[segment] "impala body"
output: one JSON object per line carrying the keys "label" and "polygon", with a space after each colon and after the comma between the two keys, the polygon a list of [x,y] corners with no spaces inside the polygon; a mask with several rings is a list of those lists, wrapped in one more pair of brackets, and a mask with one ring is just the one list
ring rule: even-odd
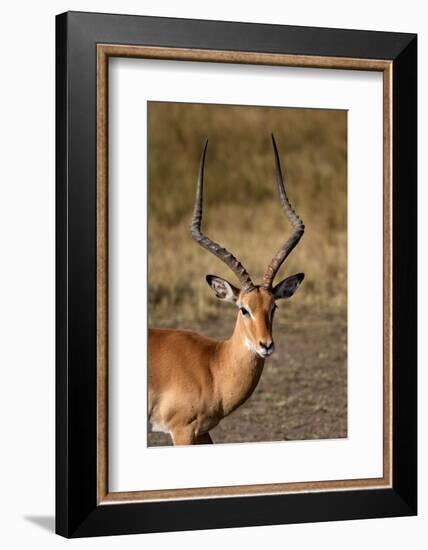
{"label": "impala body", "polygon": [[276,143],[272,135],[276,169],[276,179],[282,206],[294,229],[293,234],[279,250],[268,266],[261,285],[255,285],[241,263],[228,251],[201,233],[204,170],[207,142],[202,152],[197,183],[196,197],[191,226],[192,238],[227,264],[236,275],[241,284],[239,289],[224,279],[213,275],[207,275],[206,279],[218,299],[235,304],[239,309],[233,333],[226,341],[217,341],[192,331],[167,329],[149,329],[148,417],[154,431],[163,431],[171,435],[174,445],[212,443],[209,431],[250,397],[257,385],[263,370],[265,359],[274,352],[272,329],[276,300],[291,297],[305,276],[301,273],[288,277],[273,287],[273,280],[281,265],[303,235],[304,225],[292,208],[285,190]]}

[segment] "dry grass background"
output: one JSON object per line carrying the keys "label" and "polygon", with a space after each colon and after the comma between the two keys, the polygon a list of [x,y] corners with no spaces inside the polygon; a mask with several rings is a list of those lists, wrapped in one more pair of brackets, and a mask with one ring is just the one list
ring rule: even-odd
{"label": "dry grass background", "polygon": [[200,152],[205,138],[210,138],[206,163],[203,229],[206,234],[232,251],[245,265],[255,281],[260,282],[267,264],[278,248],[291,233],[291,227],[280,206],[274,178],[274,164],[270,133],[275,133],[289,196],[296,210],[306,225],[305,236],[277,275],[277,279],[302,270],[307,277],[293,300],[278,311],[290,309],[311,315],[329,312],[346,313],[346,192],[346,111],[215,106],[151,102],[149,108],[149,324],[160,326],[204,320],[209,317],[226,314],[230,309],[213,298],[205,281],[205,274],[214,273],[235,282],[234,276],[226,266],[191,240],[188,228],[192,211]]}
{"label": "dry grass background", "polygon": [[[277,353],[270,359],[271,375],[264,374],[255,394],[243,408],[220,424],[216,441],[241,441],[346,436],[346,430],[347,184],[347,117],[344,111],[308,109],[269,108],[150,102],[148,107],[149,211],[149,326],[191,328],[216,338],[224,338],[231,334],[236,314],[235,307],[217,301],[205,281],[205,275],[212,272],[237,284],[235,277],[223,263],[192,241],[189,230],[200,154],[205,138],[210,139],[206,162],[203,232],[230,250],[243,262],[255,282],[260,282],[268,262],[291,233],[291,227],[280,206],[274,178],[274,160],[270,136],[273,131],[277,142],[289,198],[307,227],[304,236],[278,273],[276,281],[297,272],[304,272],[307,277],[292,300],[279,302],[275,322]],[[287,394],[292,405],[287,409],[283,391],[274,373],[286,360],[295,366],[296,374],[311,361],[304,384],[300,386],[292,368],[282,381],[292,393]],[[273,415],[278,418],[278,401],[285,419],[279,432],[269,422]],[[278,334],[297,335],[281,352]],[[265,432],[248,434],[257,416],[259,425],[262,414]],[[316,414],[326,404],[329,421]],[[152,436],[151,444],[165,443],[157,434]],[[286,420],[297,415],[298,430]],[[304,406],[300,415],[296,400]],[[311,343],[306,351],[305,342]]]}

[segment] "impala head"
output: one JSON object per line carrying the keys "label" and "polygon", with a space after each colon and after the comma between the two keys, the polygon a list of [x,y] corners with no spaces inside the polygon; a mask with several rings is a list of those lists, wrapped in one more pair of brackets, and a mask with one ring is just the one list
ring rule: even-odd
{"label": "impala head", "polygon": [[275,139],[272,134],[272,141],[274,152],[276,171],[276,180],[281,204],[294,229],[293,234],[278,251],[267,267],[261,285],[254,285],[244,266],[228,251],[201,233],[204,168],[207,146],[206,142],[201,155],[194,210],[190,228],[192,237],[203,247],[218,257],[234,272],[241,284],[241,289],[237,288],[225,279],[212,275],[207,275],[206,279],[218,298],[224,301],[233,303],[239,308],[238,321],[244,340],[245,346],[261,357],[267,357],[275,350],[272,335],[272,326],[277,300],[291,297],[294,293],[304,278],[304,274],[300,273],[286,278],[274,286],[273,281],[280,267],[290,253],[300,240],[304,232],[304,227],[303,223],[293,210],[286,193]]}
{"label": "impala head", "polygon": [[239,308],[238,319],[245,346],[262,357],[266,357],[272,354],[274,350],[274,344],[272,334],[273,319],[276,308],[276,300],[291,297],[305,276],[301,273],[286,278],[273,288],[269,289],[262,286],[256,286],[248,291],[239,289],[226,280],[210,274],[205,278],[219,299],[233,303]]}

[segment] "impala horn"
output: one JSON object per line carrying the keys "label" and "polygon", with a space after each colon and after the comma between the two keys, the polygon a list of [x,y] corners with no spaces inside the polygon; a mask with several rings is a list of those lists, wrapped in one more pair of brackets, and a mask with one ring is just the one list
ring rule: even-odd
{"label": "impala horn", "polygon": [[277,148],[274,136],[272,135],[272,142],[274,151],[276,172],[276,180],[280,198],[281,205],[290,221],[294,231],[292,235],[278,251],[267,267],[263,280],[263,287],[270,290],[274,279],[278,271],[285,260],[298,243],[303,235],[305,227],[302,221],[293,209],[289,200],[284,186],[284,182]]}
{"label": "impala horn", "polygon": [[248,273],[244,267],[229,251],[210,239],[201,232],[202,213],[203,205],[203,190],[204,170],[206,153],[208,144],[208,140],[206,140],[201,156],[198,175],[195,201],[192,219],[190,229],[192,238],[200,245],[216,256],[228,266],[238,278],[245,292],[252,291],[255,287]]}

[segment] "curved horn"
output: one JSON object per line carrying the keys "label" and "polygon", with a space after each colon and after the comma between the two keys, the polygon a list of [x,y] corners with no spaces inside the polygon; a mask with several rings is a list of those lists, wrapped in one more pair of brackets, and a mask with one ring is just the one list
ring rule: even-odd
{"label": "curved horn", "polygon": [[280,201],[282,206],[294,229],[293,234],[279,250],[268,266],[265,273],[262,286],[270,289],[274,279],[283,262],[299,242],[304,232],[305,227],[302,221],[294,211],[289,200],[285,189],[278,152],[274,136],[272,135],[272,142],[274,151],[276,171],[276,180],[280,197]]}
{"label": "curved horn", "polygon": [[240,262],[227,250],[207,237],[201,232],[203,189],[204,169],[208,140],[206,140],[201,156],[198,175],[195,201],[192,219],[190,227],[191,235],[196,242],[222,260],[235,274],[241,283],[244,290],[248,292],[254,288],[254,286],[248,273]]}

